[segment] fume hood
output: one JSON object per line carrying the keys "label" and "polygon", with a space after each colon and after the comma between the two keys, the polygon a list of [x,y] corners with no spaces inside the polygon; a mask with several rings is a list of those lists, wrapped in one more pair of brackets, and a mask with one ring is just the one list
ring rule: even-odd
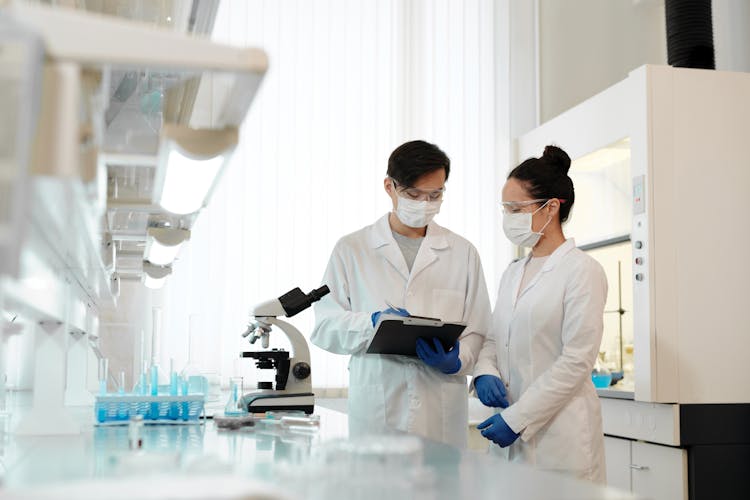
{"label": "fume hood", "polygon": [[745,365],[750,346],[745,308],[750,267],[742,252],[750,243],[744,215],[745,191],[750,182],[746,146],[750,125],[750,74],[652,66],[645,66],[632,71],[626,79],[518,138],[518,160],[540,155],[546,143],[563,147],[573,160],[570,171],[577,195],[565,233],[604,266],[610,286],[604,321],[605,332],[602,347],[625,372],[625,380],[600,393],[607,448],[608,479],[610,483],[653,498],[734,498],[732,491],[746,494],[747,476],[738,472],[750,449],[750,440],[744,422],[750,414],[750,392]]}

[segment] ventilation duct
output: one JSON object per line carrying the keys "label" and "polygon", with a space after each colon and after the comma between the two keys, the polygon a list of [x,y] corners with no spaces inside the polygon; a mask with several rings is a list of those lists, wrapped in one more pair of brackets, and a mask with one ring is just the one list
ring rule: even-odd
{"label": "ventilation duct", "polygon": [[709,69],[715,69],[711,0],[665,0],[665,11],[667,40],[668,62],[670,66]]}

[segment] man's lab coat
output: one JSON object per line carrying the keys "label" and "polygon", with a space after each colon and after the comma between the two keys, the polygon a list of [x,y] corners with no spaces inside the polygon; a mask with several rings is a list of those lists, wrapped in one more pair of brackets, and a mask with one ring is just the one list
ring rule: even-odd
{"label": "man's lab coat", "polygon": [[[403,255],[392,234],[387,214],[374,224],[341,238],[333,250],[323,281],[332,292],[315,304],[316,325],[311,336],[312,343],[330,352],[351,355],[349,366],[350,378],[348,410],[351,435],[378,432],[391,428],[418,434],[436,440],[461,446],[466,445],[468,418],[468,393],[465,374],[471,374],[489,324],[491,315],[486,285],[479,256],[475,248],[465,239],[433,222],[429,225],[410,273]],[[411,314],[439,318],[447,322],[465,322],[467,326],[460,339],[461,370],[457,374],[447,375],[423,363],[420,359],[403,356],[366,354],[365,350],[374,334],[371,313],[387,308],[385,301],[408,310]]]}

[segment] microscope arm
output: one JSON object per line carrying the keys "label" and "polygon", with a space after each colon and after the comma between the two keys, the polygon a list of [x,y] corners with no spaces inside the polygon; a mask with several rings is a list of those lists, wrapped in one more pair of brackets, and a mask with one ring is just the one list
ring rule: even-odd
{"label": "microscope arm", "polygon": [[292,356],[298,362],[302,361],[310,363],[310,354],[307,342],[302,334],[292,324],[274,317],[266,317],[262,319],[266,323],[277,325],[285,334],[290,341],[292,349]]}

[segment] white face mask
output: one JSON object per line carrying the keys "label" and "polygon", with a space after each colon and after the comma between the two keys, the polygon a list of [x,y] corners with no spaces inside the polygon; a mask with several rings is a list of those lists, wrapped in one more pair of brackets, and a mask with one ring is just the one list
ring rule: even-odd
{"label": "white face mask", "polygon": [[398,196],[397,206],[395,212],[399,220],[407,226],[415,228],[421,228],[427,226],[432,220],[437,213],[439,213],[442,200],[432,201],[421,200],[417,201]]}
{"label": "white face mask", "polygon": [[506,236],[512,243],[519,246],[532,248],[536,245],[543,234],[543,231],[551,221],[551,217],[539,232],[532,232],[532,218],[534,214],[546,206],[549,201],[547,201],[533,213],[527,212],[503,214],[503,229]]}

